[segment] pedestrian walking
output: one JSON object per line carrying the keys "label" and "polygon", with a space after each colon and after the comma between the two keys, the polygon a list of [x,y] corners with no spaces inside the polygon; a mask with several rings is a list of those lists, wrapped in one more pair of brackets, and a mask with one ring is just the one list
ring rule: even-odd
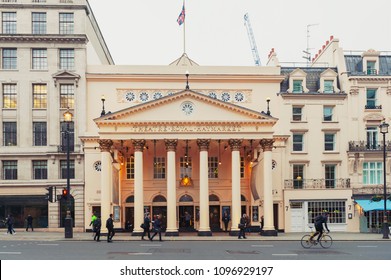
{"label": "pedestrian walking", "polygon": [[145,235],[147,234],[149,240],[150,238],[151,240],[150,231],[150,222],[151,224],[150,214],[148,213],[146,213],[144,219],[144,221],[142,225],[143,230],[144,230],[142,235],[141,240],[144,240]]}
{"label": "pedestrian walking", "polygon": [[112,242],[112,239],[115,234],[114,229],[113,219],[112,218],[113,214],[110,214],[110,215],[106,222],[106,227],[108,230],[107,238],[107,242]]}
{"label": "pedestrian walking", "polygon": [[239,227],[240,231],[239,232],[238,239],[241,239],[242,236],[245,240],[246,238],[245,233],[248,221],[247,220],[247,215],[245,214],[243,214],[242,218],[240,220]]}
{"label": "pedestrian walking", "polygon": [[[94,222],[97,218],[96,214],[95,213],[94,211],[91,217],[91,221],[89,225],[90,227],[91,225],[91,229],[94,230]],[[94,236],[95,236],[94,232],[93,235]]]}
{"label": "pedestrian walking", "polygon": [[6,219],[7,233],[5,234],[11,233],[9,234],[14,234],[16,233],[13,227],[14,221],[13,216],[10,214],[9,214]]}
{"label": "pedestrian walking", "polygon": [[95,234],[94,236],[94,240],[97,240],[95,241],[100,242],[101,226],[101,216],[99,215],[94,221],[93,228],[95,229],[93,229]]}
{"label": "pedestrian walking", "polygon": [[153,222],[153,226],[154,234],[151,236],[150,241],[153,241],[153,239],[158,233],[159,235],[159,241],[162,241],[161,233],[162,229],[162,224],[161,215],[157,215],[155,220]]}
{"label": "pedestrian walking", "polygon": [[224,213],[222,218],[223,224],[224,222],[225,232],[229,231],[228,230],[228,227],[230,219],[230,216],[227,211],[224,211]]}
{"label": "pedestrian walking", "polygon": [[33,230],[33,223],[32,225],[33,221],[33,218],[29,213],[26,219],[27,224],[26,229],[27,232],[30,227],[31,227],[32,232]]}

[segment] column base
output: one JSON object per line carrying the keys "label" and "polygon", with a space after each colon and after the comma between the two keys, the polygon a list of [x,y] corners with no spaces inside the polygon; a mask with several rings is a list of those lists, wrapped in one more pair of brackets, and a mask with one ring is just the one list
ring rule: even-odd
{"label": "column base", "polygon": [[167,232],[166,231],[165,236],[179,236],[179,232],[177,231],[173,231],[171,232]]}
{"label": "column base", "polygon": [[240,231],[238,230],[231,230],[229,233],[230,236],[238,236]]}
{"label": "column base", "polygon": [[278,234],[277,230],[261,230],[260,233],[261,236],[277,236]]}
{"label": "column base", "polygon": [[212,232],[210,231],[198,231],[198,236],[212,236]]}

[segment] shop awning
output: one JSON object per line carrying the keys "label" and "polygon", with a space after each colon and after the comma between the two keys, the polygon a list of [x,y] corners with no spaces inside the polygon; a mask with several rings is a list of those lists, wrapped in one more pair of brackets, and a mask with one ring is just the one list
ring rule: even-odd
{"label": "shop awning", "polygon": [[[366,213],[366,211],[380,210],[384,210],[384,200],[383,200],[376,202],[369,200],[355,200],[363,209]],[[387,199],[386,204],[386,208],[387,210],[391,210],[391,201]]]}

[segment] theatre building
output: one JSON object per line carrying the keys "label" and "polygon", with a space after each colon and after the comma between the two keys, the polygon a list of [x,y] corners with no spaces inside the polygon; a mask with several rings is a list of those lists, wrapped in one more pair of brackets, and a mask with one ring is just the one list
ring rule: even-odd
{"label": "theatre building", "polygon": [[[231,218],[229,227],[232,232],[238,231],[238,224],[242,214],[247,214],[252,226],[259,230],[261,216],[264,216],[264,235],[275,235],[284,225],[281,164],[284,159],[283,148],[288,137],[274,134],[274,127],[278,119],[273,114],[269,96],[276,96],[282,80],[279,67],[221,67],[199,66],[185,54],[168,66],[145,66],[141,67],[123,66],[89,66],[87,70],[87,130],[82,139],[85,155],[85,224],[87,229],[92,212],[100,213],[104,219],[113,213],[117,228],[124,228],[130,223],[135,235],[143,230],[139,227],[146,212],[162,216],[167,235],[176,235],[183,231],[198,231],[198,235],[210,235],[223,228],[222,216],[227,211]],[[191,215],[191,223],[185,224],[185,214]]]}

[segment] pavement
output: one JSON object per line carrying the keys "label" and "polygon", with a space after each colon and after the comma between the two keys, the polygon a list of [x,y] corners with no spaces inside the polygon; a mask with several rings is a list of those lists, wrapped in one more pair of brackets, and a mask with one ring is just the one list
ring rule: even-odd
{"label": "pavement", "polygon": [[[0,232],[0,241],[6,240],[23,241],[93,241],[93,233],[89,232],[73,231],[73,238],[65,238],[65,233],[64,229],[57,229],[56,231],[44,229],[38,229],[26,232],[24,229],[16,229],[16,234],[6,234],[6,229],[3,228]],[[165,232],[161,234],[164,241],[238,241],[238,237],[232,236],[225,232],[213,232],[212,236],[198,236],[196,232],[180,232],[178,236],[165,236]],[[340,232],[331,232],[330,234],[334,241],[378,241],[391,242],[391,239],[383,239],[383,234],[375,233],[362,233]],[[300,241],[302,237],[305,233],[280,233],[276,236],[262,236],[258,233],[246,233],[247,239],[240,239],[244,242],[249,241]],[[117,232],[113,238],[114,241],[141,241],[141,236],[132,236],[132,232]],[[104,233],[102,233],[101,240],[105,240]]]}

